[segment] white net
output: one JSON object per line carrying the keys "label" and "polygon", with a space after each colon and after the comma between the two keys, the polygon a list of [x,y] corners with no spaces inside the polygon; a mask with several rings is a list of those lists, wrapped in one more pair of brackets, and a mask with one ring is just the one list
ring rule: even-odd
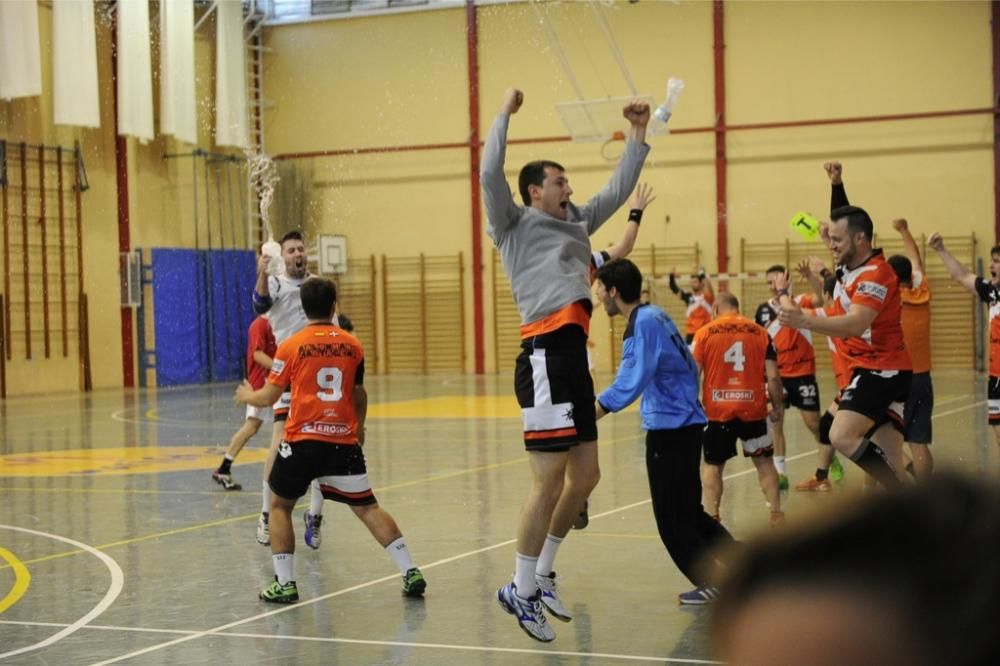
{"label": "white net", "polygon": [[[623,117],[622,110],[628,103],[637,99],[649,103],[651,109],[655,107],[654,97],[648,95],[637,97],[615,97],[600,99],[589,99],[556,103],[556,109],[572,140],[579,142],[602,142],[615,138],[616,134],[622,135],[629,130],[629,122]],[[647,134],[653,135],[666,133],[666,126],[657,129],[651,125],[647,130]]]}

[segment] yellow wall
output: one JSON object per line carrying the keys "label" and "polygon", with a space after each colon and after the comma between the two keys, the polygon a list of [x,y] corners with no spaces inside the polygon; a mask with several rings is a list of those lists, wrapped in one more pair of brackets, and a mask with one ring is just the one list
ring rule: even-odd
{"label": "yellow wall", "polygon": [[[121,386],[123,377],[118,272],[118,234],[110,22],[100,19],[104,9],[97,12],[98,75],[101,94],[101,126],[98,130],[54,125],[53,120],[52,74],[52,4],[40,3],[39,12],[43,83],[43,96],[0,101],[0,138],[15,144],[21,142],[69,147],[80,141],[90,188],[82,197],[85,290],[89,300],[91,368],[94,388]],[[161,156],[167,152],[189,152],[193,147],[162,136],[146,145],[128,139],[128,164],[131,243],[133,247],[191,247],[195,246],[191,186],[191,159],[165,161]],[[14,335],[15,354],[7,366],[8,395],[77,390],[79,386],[75,339],[71,333],[70,358],[62,359],[60,345],[55,345],[52,359],[41,359],[41,333],[33,337],[33,360],[23,360],[23,336]],[[213,151],[212,139],[214,86],[214,20],[209,19],[196,36],[196,93],[198,97],[199,146]],[[201,247],[207,242],[204,214],[203,170],[200,161],[198,170],[201,208]],[[39,330],[41,308],[36,294],[32,308],[33,329]],[[154,127],[158,126],[158,86],[154,77]],[[214,225],[219,225],[213,181],[211,202]],[[20,257],[19,247],[12,247],[12,268],[16,270]],[[157,25],[156,3],[151,3],[150,24]],[[157,47],[154,40],[152,69],[158,69]],[[219,228],[214,229],[214,247],[219,247]],[[228,246],[232,235],[227,224],[225,231]],[[14,329],[20,327],[17,318],[11,317]],[[243,247],[242,229],[237,237]],[[76,316],[70,316],[71,325],[75,326]]]}
{"label": "yellow wall", "polygon": [[[727,122],[750,123],[989,106],[992,98],[989,2],[839,3],[727,2],[726,7]],[[462,143],[469,135],[464,8],[268,27],[264,95],[273,103],[265,112],[265,148],[270,154],[407,144]],[[729,267],[738,269],[739,238],[776,242],[790,237],[790,215],[803,208],[821,216],[828,204],[828,187],[820,166],[825,159],[842,158],[851,199],[869,208],[880,228],[893,216],[906,215],[917,234],[947,225],[949,234],[977,234],[981,254],[993,241],[992,118],[983,115],[918,121],[733,132],[728,135]],[[465,253],[468,369],[473,367],[469,151],[458,149],[298,160],[295,168],[309,181],[301,219],[275,219],[276,233],[299,225],[309,233],[346,233],[351,257]],[[117,386],[121,381],[117,275],[117,232],[108,26],[98,27],[103,127],[99,131],[53,127],[50,96],[0,103],[0,136],[14,142],[82,143],[92,188],[84,197],[86,290],[91,298],[91,340],[95,386]],[[708,127],[714,123],[711,3],[640,2],[604,10],[639,92],[661,99],[667,76],[679,76],[688,83],[671,127]],[[575,96],[531,3],[479,7],[480,120],[485,135],[507,85],[524,88],[526,104],[511,124],[511,139],[566,134],[553,105]],[[658,192],[641,228],[640,245],[700,245],[709,266],[716,266],[714,137],[707,132],[656,137],[644,176]],[[194,246],[190,160],[162,161],[161,154],[190,149],[172,140],[158,139],[147,146],[128,141],[133,246]],[[629,94],[588,3],[552,3],[544,6],[587,98]],[[612,167],[596,144],[550,143],[510,147],[507,163],[511,183],[523,162],[544,156],[565,163],[579,202],[601,186]],[[214,21],[209,20],[197,35],[200,146],[211,150]],[[36,363],[13,363],[7,383],[14,393],[76,388],[76,369],[51,362],[41,374]],[[492,366],[489,240],[483,233],[487,367]],[[50,90],[51,9],[40,5],[46,91]],[[617,241],[624,222],[620,214],[594,237],[595,248]],[[206,241],[202,198],[200,245]],[[604,330],[608,322],[597,316],[595,330]]]}
{"label": "yellow wall", "polygon": [[[731,124],[901,113],[990,106],[991,99],[990,7],[986,2],[886,3],[728,2],[725,9],[727,118]],[[788,222],[798,209],[824,215],[830,197],[822,161],[841,158],[851,199],[869,208],[880,229],[894,216],[907,216],[917,234],[945,225],[952,234],[975,233],[987,248],[993,236],[992,118],[982,116],[728,133],[729,269],[739,270],[739,238],[768,242],[794,239]],[[464,141],[468,132],[464,9],[455,9],[269,28],[265,94],[277,103],[268,113],[266,149],[273,154],[326,149]],[[471,258],[467,150],[446,150],[388,155],[308,159],[317,184],[312,229],[347,234],[352,256],[464,252]],[[661,99],[668,75],[683,78],[688,84],[671,124],[675,128],[712,126],[714,116],[711,2],[618,4],[605,13],[639,92]],[[485,134],[507,86],[515,85],[525,90],[526,103],[511,125],[511,139],[566,134],[553,105],[576,97],[531,3],[485,6],[478,9],[481,123]],[[646,214],[639,244],[701,246],[708,266],[717,266],[714,135],[710,132],[651,138],[652,152],[644,174],[659,196]],[[586,98],[628,95],[629,91],[588,3],[553,3],[544,8]],[[545,156],[566,165],[579,202],[604,183],[613,163],[602,158],[598,144],[551,143],[510,147],[506,168],[512,184],[522,163]],[[595,248],[617,241],[623,227],[620,214],[594,237]],[[487,327],[487,364],[492,366],[491,293],[484,292]],[[471,274],[467,279],[469,368],[472,363]],[[485,285],[489,286],[489,239],[483,233]],[[597,316],[594,330],[604,330],[608,322]]]}

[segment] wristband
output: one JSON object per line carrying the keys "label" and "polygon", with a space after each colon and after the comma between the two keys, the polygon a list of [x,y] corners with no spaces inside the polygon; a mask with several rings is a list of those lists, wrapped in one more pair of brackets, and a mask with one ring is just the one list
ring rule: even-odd
{"label": "wristband", "polygon": [[832,273],[828,268],[824,267],[820,272],[820,276],[824,278],[824,279],[829,277],[833,274]]}
{"label": "wristband", "polygon": [[637,224],[641,224],[641,221],[643,213],[643,209],[631,209],[629,214],[628,221],[630,222],[634,222]]}

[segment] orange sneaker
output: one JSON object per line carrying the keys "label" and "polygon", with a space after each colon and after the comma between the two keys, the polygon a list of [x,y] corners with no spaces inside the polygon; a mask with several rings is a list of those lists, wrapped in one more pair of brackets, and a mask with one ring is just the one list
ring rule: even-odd
{"label": "orange sneaker", "polygon": [[819,480],[814,476],[795,485],[795,491],[818,492],[828,492],[832,489],[832,485],[829,479]]}

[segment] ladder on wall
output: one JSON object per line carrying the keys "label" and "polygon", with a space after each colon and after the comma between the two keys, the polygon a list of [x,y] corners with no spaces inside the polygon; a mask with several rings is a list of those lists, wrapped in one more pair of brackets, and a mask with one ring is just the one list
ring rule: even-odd
{"label": "ladder on wall", "polygon": [[[271,51],[264,45],[263,30],[266,13],[261,0],[245,0],[243,4],[244,14],[244,29],[246,49],[248,106],[249,120],[248,127],[249,147],[252,152],[264,153],[264,110],[272,106],[272,102],[264,97],[263,91],[264,73],[264,53]],[[247,183],[247,200],[250,204],[248,220],[249,230],[248,237],[260,241],[266,240],[257,197],[252,184],[248,176]]]}

